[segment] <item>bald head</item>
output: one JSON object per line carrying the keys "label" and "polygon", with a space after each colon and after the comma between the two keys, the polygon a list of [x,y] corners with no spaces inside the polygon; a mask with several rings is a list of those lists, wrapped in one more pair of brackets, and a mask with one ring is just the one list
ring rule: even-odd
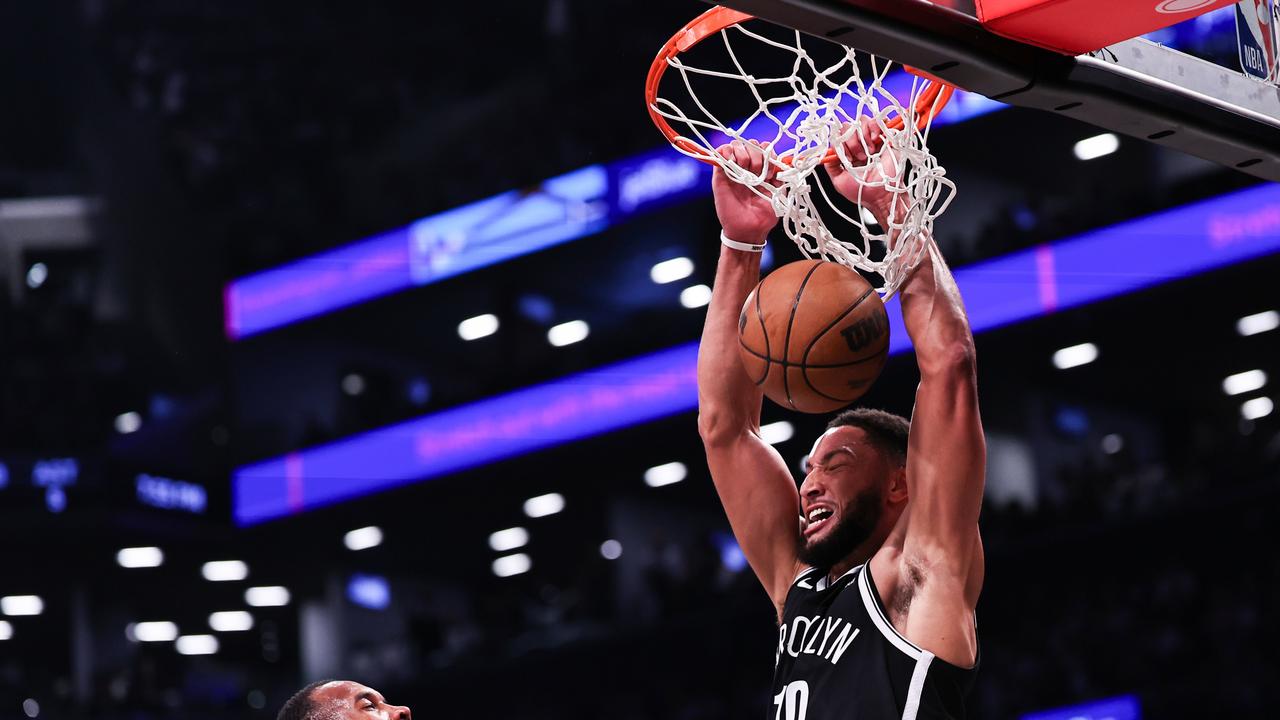
{"label": "bald head", "polygon": [[408,707],[390,705],[378,691],[356,682],[343,680],[330,680],[313,683],[301,689],[282,708],[276,720],[353,720],[358,718],[362,720],[411,720],[411,711]]}

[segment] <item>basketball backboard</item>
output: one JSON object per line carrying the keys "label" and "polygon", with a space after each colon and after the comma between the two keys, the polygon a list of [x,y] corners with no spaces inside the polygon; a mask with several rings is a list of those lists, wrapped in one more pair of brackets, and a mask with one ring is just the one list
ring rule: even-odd
{"label": "basketball backboard", "polygon": [[[1248,78],[1239,69],[1209,62],[1139,37],[1123,39],[1097,51],[1079,55],[1063,54],[996,34],[980,21],[974,2],[966,0],[725,0],[719,4],[819,37],[824,37],[926,72],[960,88],[1012,105],[1042,110],[1072,117],[1105,129],[1180,150],[1268,180],[1280,181],[1280,88]],[[1164,14],[1172,1],[1193,10],[1215,5],[1214,0],[1166,0],[1154,8]],[[1108,23],[1110,16],[1084,17],[1079,22]]]}

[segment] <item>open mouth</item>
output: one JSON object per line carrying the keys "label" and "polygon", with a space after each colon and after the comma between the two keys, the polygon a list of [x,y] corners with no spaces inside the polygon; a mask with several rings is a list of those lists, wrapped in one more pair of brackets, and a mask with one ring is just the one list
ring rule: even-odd
{"label": "open mouth", "polygon": [[807,537],[815,533],[827,524],[834,513],[833,509],[825,506],[815,506],[809,510],[806,520],[806,526],[803,534]]}

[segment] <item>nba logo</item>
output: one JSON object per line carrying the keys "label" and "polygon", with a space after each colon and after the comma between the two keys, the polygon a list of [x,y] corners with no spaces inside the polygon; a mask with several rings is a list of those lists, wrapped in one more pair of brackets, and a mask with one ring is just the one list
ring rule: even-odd
{"label": "nba logo", "polygon": [[1241,0],[1236,6],[1235,13],[1240,62],[1242,70],[1247,75],[1262,82],[1274,82],[1277,78],[1276,35],[1275,28],[1275,0]]}

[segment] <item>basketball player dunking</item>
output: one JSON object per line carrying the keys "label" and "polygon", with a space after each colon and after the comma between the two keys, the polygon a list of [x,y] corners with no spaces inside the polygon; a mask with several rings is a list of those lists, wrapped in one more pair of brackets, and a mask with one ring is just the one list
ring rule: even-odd
{"label": "basketball player dunking", "polygon": [[[977,667],[978,646],[974,613],[985,571],[978,522],[985,472],[985,441],[979,418],[973,339],[957,286],[934,243],[899,295],[904,322],[913,343],[921,377],[911,421],[878,410],[856,409],[837,416],[812,448],[806,475],[798,490],[781,456],[758,434],[762,393],[749,379],[739,360],[737,329],[740,309],[759,278],[760,254],[747,246],[761,246],[777,220],[768,202],[716,170],[713,184],[716,210],[728,243],[722,249],[698,359],[699,426],[714,483],[741,548],[775,606],[780,624],[770,717],[781,720],[960,718]],[[718,150],[756,174],[764,162],[760,147],[737,141]],[[884,223],[892,197],[880,188],[864,187],[862,203]],[[859,182],[838,165],[827,168],[836,189],[847,198],[857,198]],[[867,157],[855,136],[846,147],[856,161]],[[878,133],[869,129],[869,145],[880,143]]]}

